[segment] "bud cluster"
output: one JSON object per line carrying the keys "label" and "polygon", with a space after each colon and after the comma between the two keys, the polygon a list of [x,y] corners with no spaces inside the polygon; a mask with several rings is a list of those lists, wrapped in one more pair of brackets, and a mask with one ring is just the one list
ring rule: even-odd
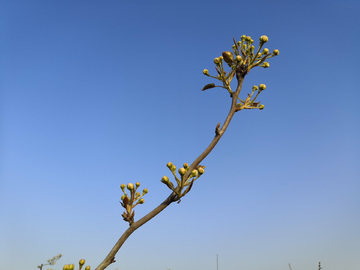
{"label": "bud cluster", "polygon": [[[120,204],[124,207],[126,211],[122,214],[123,219],[128,222],[130,226],[134,221],[134,216],[135,212],[133,210],[134,207],[139,204],[143,204],[144,202],[143,196],[148,193],[148,189],[144,188],[142,194],[136,190],[140,187],[140,182],[136,182],[134,187],[134,184],[130,183],[128,185],[122,184],[121,183],[120,187],[123,192],[125,194],[121,196],[121,199]],[[125,188],[130,192],[129,196],[126,192]]]}
{"label": "bud cluster", "polygon": [[[205,171],[205,166],[200,165],[189,173],[187,173],[190,168],[189,164],[184,162],[183,167],[179,168],[177,172],[178,172],[180,176],[180,180],[177,176],[176,173],[176,167],[172,162],[168,162],[166,166],[167,166],[174,176],[175,179],[177,183],[177,184],[176,188],[172,182],[171,182],[167,176],[163,176],[161,180],[162,184],[163,183],[176,194],[176,199],[174,200],[180,200],[180,198],[190,191],[191,188],[194,181],[200,177]],[[183,192],[181,191],[186,187],[188,188]]]}
{"label": "bud cluster", "polygon": [[[62,254],[58,254],[60,255],[55,256],[51,259],[47,260],[49,266],[50,265],[55,265],[57,260],[61,258],[62,256]],[[39,265],[38,268],[40,268]]]}
{"label": "bud cluster", "polygon": [[[256,99],[261,92],[266,89],[266,85],[265,84],[261,84],[258,86],[254,85],[252,88],[252,93],[247,95],[249,96],[244,100],[238,98],[240,101],[241,102],[237,104],[237,111],[244,109],[260,109],[260,110],[264,109],[265,106],[262,104],[260,106],[260,102],[255,102]],[[255,97],[253,98],[252,99],[253,95],[257,90],[257,93]]]}
{"label": "bud cluster", "polygon": [[[214,59],[215,68],[218,74],[217,76],[211,76],[208,70],[204,68],[203,74],[221,81],[224,86],[216,86],[213,84],[209,84],[205,86],[202,90],[206,90],[215,87],[220,87],[224,88],[232,95],[232,91],[230,87],[231,80],[233,79],[235,74],[239,73],[245,75],[253,68],[257,66],[260,66],[267,69],[270,65],[266,60],[272,57],[279,55],[279,50],[275,50],[271,53],[269,53],[269,49],[267,48],[262,49],[263,45],[268,41],[268,37],[264,35],[260,37],[259,42],[259,47],[255,51],[254,40],[249,36],[242,35],[240,41],[236,41],[234,38],[234,44],[232,47],[232,51],[226,51],[222,53],[222,55]],[[224,66],[224,61],[231,69],[231,71],[225,73]]]}
{"label": "bud cluster", "polygon": [[[64,264],[63,270],[74,270],[75,266],[74,264],[66,264],[65,266]],[[85,264],[85,260],[83,259],[82,258],[79,262],[79,270],[81,270],[84,264]],[[86,270],[90,270],[90,266],[86,266],[85,269]]]}

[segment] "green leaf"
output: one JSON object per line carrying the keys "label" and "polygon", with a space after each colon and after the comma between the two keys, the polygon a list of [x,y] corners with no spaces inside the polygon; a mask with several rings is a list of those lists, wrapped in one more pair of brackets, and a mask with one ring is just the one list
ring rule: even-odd
{"label": "green leaf", "polygon": [[205,85],[203,89],[202,90],[202,91],[216,87],[215,86],[215,84],[214,83],[210,83],[210,84]]}

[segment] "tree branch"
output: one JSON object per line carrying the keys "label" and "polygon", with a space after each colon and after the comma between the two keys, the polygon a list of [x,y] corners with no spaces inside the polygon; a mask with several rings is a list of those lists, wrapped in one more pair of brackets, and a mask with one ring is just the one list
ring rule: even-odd
{"label": "tree branch", "polygon": [[[176,200],[176,195],[174,191],[168,198],[157,207],[142,218],[137,221],[132,223],[130,226],[123,234],[112,249],[104,260],[95,270],[103,270],[115,261],[115,256],[121,247],[130,235],[137,229],[143,225],[154,217],[162,211],[168,206]],[[236,70],[236,76],[238,81],[238,85],[235,93],[231,94],[232,100],[232,104],[228,116],[227,116],[223,125],[219,131],[217,126],[217,131],[214,138],[210,144],[200,156],[192,163],[187,171],[184,176],[182,181],[186,181],[191,173],[200,163],[213,149],[216,145],[226,130],[232,118],[236,111],[236,103],[241,90],[242,84],[246,73],[240,70]]]}

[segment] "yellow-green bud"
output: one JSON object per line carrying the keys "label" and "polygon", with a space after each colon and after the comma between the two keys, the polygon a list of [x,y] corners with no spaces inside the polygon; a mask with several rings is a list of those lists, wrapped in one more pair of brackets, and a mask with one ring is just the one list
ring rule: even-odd
{"label": "yellow-green bud", "polygon": [[75,266],[74,264],[70,264],[69,266],[69,270],[74,270]]}
{"label": "yellow-green bud", "polygon": [[167,176],[163,176],[161,180],[161,182],[165,183],[168,182],[169,182],[169,178]]}
{"label": "yellow-green bud", "polygon": [[186,170],[189,169],[189,164],[188,163],[184,163],[183,166]]}
{"label": "yellow-green bud", "polygon": [[204,75],[209,76],[209,73],[207,69],[204,69],[203,72]]}
{"label": "yellow-green bud", "polygon": [[270,66],[268,62],[264,62],[261,66],[265,68],[268,68]]}
{"label": "yellow-green bud", "polygon": [[69,265],[67,263],[65,266],[64,264],[63,270],[69,270]]}
{"label": "yellow-green bud", "polygon": [[198,171],[197,170],[193,170],[191,174],[191,177],[196,177],[198,175]]}
{"label": "yellow-green bud", "polygon": [[259,86],[259,90],[262,91],[266,89],[266,85],[264,84],[260,84]]}
{"label": "yellow-green bud", "polygon": [[214,62],[216,65],[220,63],[220,59],[218,58],[214,58]]}
{"label": "yellow-green bud", "polygon": [[262,104],[259,106],[260,111],[261,110],[263,110],[265,106]]}
{"label": "yellow-green bud", "polygon": [[82,258],[79,262],[80,267],[81,266],[85,264],[85,260],[83,259]]}
{"label": "yellow-green bud", "polygon": [[251,46],[250,49],[250,51],[254,51],[255,47],[256,46]]}
{"label": "yellow-green bud", "polygon": [[171,162],[169,162],[169,164],[168,162],[166,166],[170,169],[172,167],[173,163]]}
{"label": "yellow-green bud", "polygon": [[203,168],[199,168],[198,171],[201,176],[204,172],[204,169]]}
{"label": "yellow-green bud", "polygon": [[139,187],[140,186],[140,182],[136,182],[136,187]]}
{"label": "yellow-green bud", "polygon": [[264,48],[262,54],[266,55],[267,54],[269,53],[269,49],[268,48]]}
{"label": "yellow-green bud", "polygon": [[176,170],[176,166],[175,165],[171,165],[173,166],[169,169],[172,171],[175,171]]}
{"label": "yellow-green bud", "polygon": [[247,36],[246,39],[247,42],[250,42],[251,41],[251,37],[249,36]]}
{"label": "yellow-green bud", "polygon": [[265,35],[264,35],[260,37],[260,43],[263,44],[267,42],[268,42],[268,37]]}
{"label": "yellow-green bud", "polygon": [[241,38],[242,41],[245,41],[246,39],[246,35],[242,35]]}
{"label": "yellow-green bud", "polygon": [[237,42],[238,46],[241,46],[241,41],[239,41]]}
{"label": "yellow-green bud", "polygon": [[124,200],[125,196],[126,195],[122,195],[121,198],[122,202]]}
{"label": "yellow-green bud", "polygon": [[223,56],[219,56],[220,61],[223,61]]}
{"label": "yellow-green bud", "polygon": [[86,270],[90,270],[90,266],[88,266],[84,269]]}
{"label": "yellow-green bud", "polygon": [[220,79],[222,78],[221,75],[217,75],[216,79],[217,78],[218,80],[222,80]]}
{"label": "yellow-green bud", "polygon": [[127,185],[127,189],[131,191],[134,189],[134,185],[131,183],[130,183]]}
{"label": "yellow-green bud", "polygon": [[273,54],[277,56],[278,54],[279,56],[279,50],[275,49],[273,52]]}
{"label": "yellow-green bud", "polygon": [[142,197],[139,201],[139,204],[143,204],[144,203],[144,199]]}
{"label": "yellow-green bud", "polygon": [[121,184],[121,186],[120,186],[122,190],[124,190],[126,186],[124,185],[126,184]]}
{"label": "yellow-green bud", "polygon": [[178,172],[179,172],[180,175],[184,175],[186,172],[185,168],[179,168]]}
{"label": "yellow-green bud", "polygon": [[143,191],[143,194],[147,194],[148,193],[148,189],[146,187]]}
{"label": "yellow-green bud", "polygon": [[252,88],[254,91],[258,90],[258,88],[255,84]]}
{"label": "yellow-green bud", "polygon": [[240,57],[242,56],[238,55],[236,57],[236,61],[239,62],[240,62],[242,58]]}
{"label": "yellow-green bud", "polygon": [[135,197],[140,197],[140,192],[136,192]]}
{"label": "yellow-green bud", "polygon": [[260,58],[262,55],[263,54],[259,52],[256,57]]}

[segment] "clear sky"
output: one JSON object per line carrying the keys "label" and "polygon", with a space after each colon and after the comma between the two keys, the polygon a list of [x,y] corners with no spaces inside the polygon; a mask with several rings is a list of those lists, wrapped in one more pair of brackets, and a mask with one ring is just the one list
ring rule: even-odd
{"label": "clear sky", "polygon": [[76,263],[82,258],[95,270],[128,226],[122,219],[120,184],[141,181],[141,188],[148,188],[145,204],[135,207],[136,221],[157,206],[171,193],[160,180],[163,175],[171,176],[165,164],[170,161],[179,167],[185,162],[191,163],[211,142],[216,124],[224,121],[230,107],[229,93],[220,88],[200,91],[205,84],[218,82],[203,75],[203,68],[215,75],[213,59],[231,48],[234,36],[238,41],[243,34],[253,37],[256,46],[261,35],[268,35],[267,49],[279,49],[281,55],[270,59],[270,69],[255,68],[247,76],[243,85],[242,98],[256,85],[266,83],[267,89],[259,96],[266,109],[241,111],[235,115],[227,131],[213,151],[202,163],[207,170],[179,204],[174,203],[131,235],[116,256],[116,263],[109,266],[109,270],[216,270],[216,253],[219,257],[219,270],[287,270],[289,262],[293,270],[316,269],[320,260],[324,270],[358,270],[360,266],[360,89],[359,85],[360,5],[357,0],[340,1],[322,0],[305,1],[265,0],[240,1],[224,0],[141,1],[45,0],[20,1],[2,0],[0,4],[0,72],[1,101],[0,200],[0,270],[33,269],[59,253],[64,255],[51,269],[60,270],[64,264]]}

